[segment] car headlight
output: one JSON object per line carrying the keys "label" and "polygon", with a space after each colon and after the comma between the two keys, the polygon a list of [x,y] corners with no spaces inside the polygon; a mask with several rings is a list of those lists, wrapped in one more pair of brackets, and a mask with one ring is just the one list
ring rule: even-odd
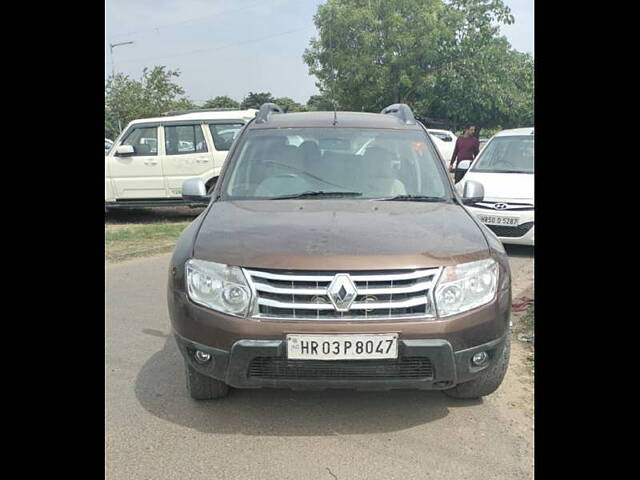
{"label": "car headlight", "polygon": [[448,316],[466,311],[488,303],[495,297],[498,277],[498,263],[492,259],[487,259],[444,268],[435,291],[435,302],[439,317]]}
{"label": "car headlight", "polygon": [[245,316],[251,299],[250,289],[240,268],[202,260],[190,259],[185,264],[188,295],[194,302],[204,306],[228,314],[239,316]]}

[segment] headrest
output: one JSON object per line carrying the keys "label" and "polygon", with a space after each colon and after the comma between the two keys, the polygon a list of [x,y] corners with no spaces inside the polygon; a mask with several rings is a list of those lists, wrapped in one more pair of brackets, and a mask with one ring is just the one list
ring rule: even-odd
{"label": "headrest", "polygon": [[393,155],[388,151],[379,147],[369,147],[364,154],[364,164],[365,172],[371,176],[380,176],[384,177],[391,176],[393,172]]}
{"label": "headrest", "polygon": [[306,160],[315,160],[321,157],[321,152],[316,142],[308,140],[301,143],[299,147],[300,151],[304,153]]}
{"label": "headrest", "polygon": [[298,147],[290,145],[285,145],[277,148],[275,161],[282,164],[298,168],[303,170],[302,160],[303,162],[303,153]]}

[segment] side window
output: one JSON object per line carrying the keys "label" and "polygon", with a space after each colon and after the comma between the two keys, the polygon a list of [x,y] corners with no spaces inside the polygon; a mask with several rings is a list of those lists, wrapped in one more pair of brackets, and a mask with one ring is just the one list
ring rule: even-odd
{"label": "side window", "polygon": [[195,125],[173,126],[165,126],[165,146],[167,155],[174,155],[207,152],[207,146],[203,134],[201,125]]}
{"label": "side window", "polygon": [[217,151],[228,151],[232,145],[233,141],[238,134],[240,130],[244,127],[244,123],[235,123],[221,124],[215,123],[217,124],[209,124],[209,128]]}
{"label": "side window", "polygon": [[157,155],[157,127],[146,127],[134,128],[121,143],[123,145],[129,145],[133,147],[135,153],[131,156],[152,156]]}

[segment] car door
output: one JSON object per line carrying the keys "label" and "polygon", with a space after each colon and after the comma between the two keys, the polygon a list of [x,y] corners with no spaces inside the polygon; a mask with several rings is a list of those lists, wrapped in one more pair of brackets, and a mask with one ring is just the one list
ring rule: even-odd
{"label": "car door", "polygon": [[164,124],[164,154],[162,158],[162,164],[168,196],[177,198],[181,197],[182,185],[185,180],[197,177],[205,181],[212,176],[214,165],[213,157],[204,135],[204,125],[199,122],[176,124]]}
{"label": "car door", "polygon": [[246,122],[243,120],[217,120],[208,122],[208,127],[214,146],[214,151],[213,155],[214,161],[214,168],[218,174],[226,158],[228,152],[235,138],[238,136],[239,132],[244,126]]}
{"label": "car door", "polygon": [[133,147],[134,153],[130,154],[117,154],[117,147],[111,151],[108,160],[108,167],[115,193],[116,199],[144,199],[167,198],[167,193],[158,149],[159,143],[159,125],[133,125],[117,145],[129,145]]}

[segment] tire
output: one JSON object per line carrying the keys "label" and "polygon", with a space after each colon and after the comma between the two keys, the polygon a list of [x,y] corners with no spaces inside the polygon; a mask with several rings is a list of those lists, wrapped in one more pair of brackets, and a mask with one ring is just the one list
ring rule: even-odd
{"label": "tire", "polygon": [[223,382],[204,375],[198,372],[186,363],[186,385],[191,397],[196,400],[208,400],[224,398],[229,394],[229,386]]}
{"label": "tire", "polygon": [[494,365],[480,373],[477,377],[470,381],[459,384],[452,388],[444,391],[450,397],[462,399],[474,399],[488,395],[496,391],[501,384],[505,376],[508,366],[510,355],[510,338],[509,334],[501,349],[497,351],[498,356],[498,360]]}

